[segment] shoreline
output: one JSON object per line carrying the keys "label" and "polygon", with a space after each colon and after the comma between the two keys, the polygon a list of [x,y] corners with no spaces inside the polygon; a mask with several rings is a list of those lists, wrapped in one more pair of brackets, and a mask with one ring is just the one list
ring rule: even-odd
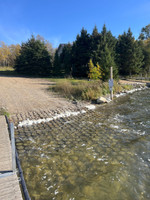
{"label": "shoreline", "polygon": [[143,86],[142,84],[142,87],[138,82],[138,86],[140,85],[141,87],[137,87],[136,87],[131,90],[127,90],[120,93],[113,95],[117,98],[121,96],[125,96],[124,95],[135,93],[133,92],[144,90],[149,88],[147,86]]}
{"label": "shoreline", "polygon": [[[27,118],[26,120],[20,121],[17,123],[17,127],[16,125],[15,128],[31,126],[34,125],[48,122],[62,118],[64,118],[72,116],[76,116],[80,114],[84,114],[88,112],[89,110],[93,110],[96,109],[96,105],[103,105],[113,101],[114,100],[110,100],[110,97],[103,96],[107,101],[107,103],[93,104],[85,104],[79,105],[79,109],[77,106],[77,109],[73,110],[71,109],[63,110],[65,111],[56,110],[49,115],[49,117],[42,118],[36,119],[31,119]],[[131,90],[126,90],[121,92],[117,94],[114,94],[114,98],[118,98],[122,96],[124,96],[128,94],[131,94],[135,92],[147,89],[149,88],[147,86],[143,86],[143,84],[138,84]]]}

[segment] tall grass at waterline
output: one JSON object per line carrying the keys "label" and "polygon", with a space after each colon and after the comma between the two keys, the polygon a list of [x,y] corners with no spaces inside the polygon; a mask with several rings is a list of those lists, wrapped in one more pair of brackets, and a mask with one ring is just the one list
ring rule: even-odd
{"label": "tall grass at waterline", "polygon": [[[87,80],[69,79],[49,79],[54,82],[55,82],[55,85],[51,86],[50,89],[55,92],[56,92],[64,97],[65,97],[72,100],[74,99],[79,100],[84,100],[88,101],[90,100],[94,100],[102,96],[104,96],[110,93],[109,88],[108,82],[103,82],[99,80],[93,80],[89,81]],[[117,93],[125,90],[129,90],[133,88],[133,86],[131,85],[121,85],[116,81],[114,81],[114,93]]]}

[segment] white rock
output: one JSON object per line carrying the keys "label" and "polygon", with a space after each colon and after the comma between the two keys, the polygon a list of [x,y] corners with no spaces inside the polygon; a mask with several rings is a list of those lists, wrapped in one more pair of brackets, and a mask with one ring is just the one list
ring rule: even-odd
{"label": "white rock", "polygon": [[101,97],[97,99],[96,102],[98,104],[104,103],[108,103],[107,99],[103,97]]}
{"label": "white rock", "polygon": [[85,107],[89,110],[94,110],[96,108],[95,105],[86,105]]}

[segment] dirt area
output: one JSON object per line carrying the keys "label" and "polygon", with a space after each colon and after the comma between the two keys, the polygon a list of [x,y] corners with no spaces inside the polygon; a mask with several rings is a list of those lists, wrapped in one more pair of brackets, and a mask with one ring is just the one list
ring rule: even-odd
{"label": "dirt area", "polygon": [[69,108],[76,107],[73,104],[65,99],[58,97],[47,90],[50,85],[53,84],[47,80],[43,79],[31,78],[9,77],[0,77],[0,108],[4,108],[7,109],[10,114],[25,113],[25,112],[34,111],[44,110],[48,109],[53,110],[60,108],[66,109]]}
{"label": "dirt area", "polygon": [[131,80],[119,80],[120,84],[142,84],[149,83],[150,81],[140,80],[133,80],[135,81]]}
{"label": "dirt area", "polygon": [[[52,111],[62,109],[60,110],[65,110],[72,109],[76,110],[80,105],[77,106],[69,101],[63,98],[61,98],[52,93],[52,92],[48,91],[49,86],[55,83],[53,83],[45,79],[32,78],[12,77],[6,77],[2,76],[1,78],[0,76],[0,108],[5,108],[11,115],[31,112],[48,111],[46,110]],[[135,81],[121,80],[120,83],[123,84],[131,84],[138,83]]]}

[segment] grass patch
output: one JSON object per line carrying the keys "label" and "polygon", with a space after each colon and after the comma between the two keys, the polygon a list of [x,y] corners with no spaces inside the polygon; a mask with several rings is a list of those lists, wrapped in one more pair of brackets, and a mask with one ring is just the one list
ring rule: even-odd
{"label": "grass patch", "polygon": [[[66,98],[73,100],[85,100],[87,101],[94,100],[102,96],[104,96],[110,93],[109,89],[108,82],[104,82],[95,80],[87,81],[89,80],[70,79],[50,79],[50,81],[55,82],[55,85],[51,86],[50,89],[55,92],[56,92]],[[114,81],[114,93],[116,93],[120,92],[124,90],[129,90],[133,88],[133,86],[129,85],[121,85],[116,81]]]}
{"label": "grass patch", "polygon": [[8,117],[11,115],[3,108],[0,108],[0,115],[4,115]]}
{"label": "grass patch", "polygon": [[0,67],[0,76],[17,76],[18,75],[14,69],[14,68],[9,66],[7,67]]}
{"label": "grass patch", "polygon": [[0,66],[0,71],[14,71],[14,68],[10,66],[3,66],[5,67]]}

